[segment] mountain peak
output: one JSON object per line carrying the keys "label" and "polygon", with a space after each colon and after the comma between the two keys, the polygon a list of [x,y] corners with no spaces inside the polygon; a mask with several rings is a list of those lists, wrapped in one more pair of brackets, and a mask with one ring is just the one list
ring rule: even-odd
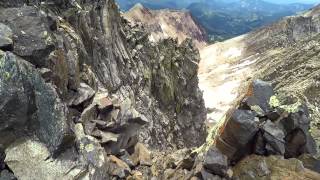
{"label": "mountain peak", "polygon": [[134,5],[131,9],[132,10],[143,10],[146,8],[140,3],[138,3]]}

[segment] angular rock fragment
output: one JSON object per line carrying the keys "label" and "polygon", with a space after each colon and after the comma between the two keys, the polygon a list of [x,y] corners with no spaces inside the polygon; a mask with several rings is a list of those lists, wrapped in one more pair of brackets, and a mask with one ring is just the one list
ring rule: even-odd
{"label": "angular rock fragment", "polygon": [[256,113],[252,111],[246,110],[235,110],[232,114],[230,118],[231,119],[228,119],[224,128],[216,142],[216,147],[231,160],[235,158],[239,158],[243,154],[242,152],[238,153],[236,152],[238,151],[245,148],[252,140],[258,131],[259,130],[258,123],[259,122],[256,118]]}
{"label": "angular rock fragment", "polygon": [[13,52],[18,55],[24,58],[33,64],[39,67],[44,67],[46,63],[44,58],[54,49],[54,45],[53,38],[51,34],[49,26],[50,26],[49,20],[42,16],[40,12],[34,7],[30,6],[25,6],[18,8],[8,8],[1,10],[0,15],[0,22],[4,23],[9,26],[12,30],[13,34]]}
{"label": "angular rock fragment", "polygon": [[284,133],[281,129],[277,127],[277,125],[268,120],[263,126],[262,128],[264,132],[263,136],[265,140],[267,148],[267,154],[280,155],[284,155],[285,151],[285,143],[284,139],[285,137]]}
{"label": "angular rock fragment", "polygon": [[111,169],[108,170],[111,172],[111,175],[116,176],[119,178],[124,178],[128,176],[129,176],[129,175],[131,171],[130,167],[124,162],[116,157],[112,155],[110,155],[109,158],[109,160],[111,164],[109,166]]}
{"label": "angular rock fragment", "polygon": [[151,154],[149,150],[142,144],[141,143],[137,143],[134,148],[134,152],[131,156],[131,158],[134,164],[136,165],[140,164],[141,165],[151,166],[152,164]]}
{"label": "angular rock fragment", "polygon": [[220,152],[217,148],[213,147],[211,147],[206,154],[204,158],[204,161],[203,165],[207,171],[213,174],[218,175],[224,177],[226,176],[228,168],[228,162],[227,157]]}
{"label": "angular rock fragment", "polygon": [[94,96],[95,92],[93,89],[86,84],[84,83],[80,83],[80,84],[79,88],[78,88],[76,93],[72,96],[72,98],[69,102],[69,106],[79,106],[84,103],[86,102]]}
{"label": "angular rock fragment", "polygon": [[243,100],[242,105],[245,109],[250,109],[255,111],[261,116],[265,115],[266,112],[267,114],[270,110],[269,100],[274,94],[273,88],[272,88],[271,84],[268,83],[260,80],[254,80],[251,85],[247,94],[247,97]]}
{"label": "angular rock fragment", "polygon": [[310,127],[310,123],[309,114],[307,107],[304,105],[300,105],[293,110],[291,110],[295,112],[290,113],[288,117],[283,119],[280,121],[282,124],[286,132],[286,152],[285,156],[289,158],[290,157],[296,157],[304,153],[311,154],[315,154],[316,152],[316,144],[309,131]]}

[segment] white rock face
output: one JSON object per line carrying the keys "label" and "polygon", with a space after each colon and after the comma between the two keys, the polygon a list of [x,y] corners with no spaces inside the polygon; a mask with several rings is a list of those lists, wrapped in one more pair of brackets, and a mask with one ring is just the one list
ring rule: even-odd
{"label": "white rock face", "polygon": [[73,179],[81,170],[74,167],[76,163],[69,160],[63,159],[65,160],[54,159],[54,160],[50,158],[50,154],[48,150],[45,145],[37,141],[31,140],[26,140],[22,139],[24,140],[19,140],[6,149],[6,157],[5,161],[10,168],[15,174],[16,177],[21,180],[45,180],[67,179]]}

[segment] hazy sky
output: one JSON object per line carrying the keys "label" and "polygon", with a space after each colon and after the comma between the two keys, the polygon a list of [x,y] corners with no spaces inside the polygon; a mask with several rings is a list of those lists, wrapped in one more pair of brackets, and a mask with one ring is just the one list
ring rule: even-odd
{"label": "hazy sky", "polygon": [[320,0],[265,0],[267,1],[275,3],[292,3],[296,2],[305,3],[320,3]]}

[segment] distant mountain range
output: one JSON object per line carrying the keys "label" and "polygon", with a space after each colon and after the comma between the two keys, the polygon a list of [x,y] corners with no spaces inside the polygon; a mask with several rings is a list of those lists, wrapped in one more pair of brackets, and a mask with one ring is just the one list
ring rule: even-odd
{"label": "distant mountain range", "polygon": [[[141,3],[145,7],[151,9],[188,9],[196,22],[206,30],[210,41],[212,42],[225,40],[248,32],[255,29],[278,20],[285,16],[295,15],[297,13],[309,9],[314,5],[310,4],[295,3],[291,4],[276,4],[267,1],[270,1],[277,2],[272,0],[201,0],[184,0],[179,1],[173,0],[117,0],[118,3],[123,11],[126,11],[132,7],[137,3]],[[295,2],[295,0],[290,0],[289,2]],[[285,2],[280,0],[277,3]]]}

